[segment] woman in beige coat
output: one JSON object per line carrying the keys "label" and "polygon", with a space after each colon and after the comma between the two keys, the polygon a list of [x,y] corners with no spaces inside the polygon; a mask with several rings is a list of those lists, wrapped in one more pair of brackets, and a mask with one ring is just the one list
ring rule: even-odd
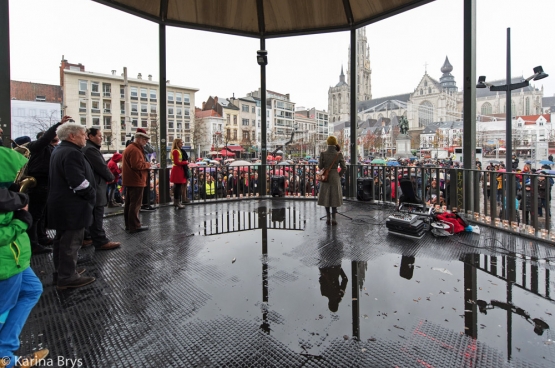
{"label": "woman in beige coat", "polygon": [[[326,219],[326,224],[337,225],[336,219],[337,207],[342,206],[343,202],[342,198],[341,177],[345,175],[346,169],[345,161],[338,145],[336,137],[330,136],[327,140],[328,147],[326,151],[321,152],[318,166],[320,170],[330,168],[329,178],[327,182],[321,182],[318,197],[318,205],[325,207],[327,220]],[[331,208],[331,220],[330,222],[330,206]],[[341,166],[341,171],[336,170]]]}

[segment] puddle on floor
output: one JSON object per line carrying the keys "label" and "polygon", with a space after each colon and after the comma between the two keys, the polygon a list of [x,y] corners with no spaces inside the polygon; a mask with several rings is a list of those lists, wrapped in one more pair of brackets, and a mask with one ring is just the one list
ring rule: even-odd
{"label": "puddle on floor", "polygon": [[[419,328],[422,323],[450,330],[449,334],[466,334],[495,349],[507,358],[515,357],[548,365],[555,364],[553,339],[555,282],[553,266],[546,261],[534,261],[521,256],[509,255],[494,257],[476,254],[464,256],[458,261],[445,261],[423,257],[409,257],[387,251],[367,262],[346,260],[341,242],[328,242],[311,250],[307,242],[315,243],[303,232],[304,222],[292,209],[269,210],[264,220],[264,213],[252,212],[214,213],[207,216],[198,235],[207,235],[209,242],[198,255],[199,263],[216,270],[223,276],[218,282],[199,281],[212,300],[196,314],[200,319],[211,319],[223,315],[252,321],[297,353],[318,355],[331,340],[338,338],[351,339],[356,338],[362,341],[386,340],[404,343],[424,335]],[[442,344],[441,336],[426,335],[427,343]]]}

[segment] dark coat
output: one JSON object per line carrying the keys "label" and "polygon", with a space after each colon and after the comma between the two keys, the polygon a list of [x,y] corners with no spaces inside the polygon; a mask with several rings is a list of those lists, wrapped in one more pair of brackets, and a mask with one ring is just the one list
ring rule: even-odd
{"label": "dark coat", "polygon": [[26,171],[29,176],[33,176],[37,181],[37,185],[47,186],[48,182],[50,159],[53,151],[55,147],[51,145],[51,141],[56,137],[56,131],[60,124],[59,122],[51,127],[43,134],[41,138],[35,141],[28,143],[27,146],[30,152],[30,157]]}
{"label": "dark coat", "polygon": [[100,151],[100,146],[98,146],[91,141],[87,139],[86,146],[82,148],[82,151],[89,162],[94,172],[96,193],[96,206],[105,206],[107,203],[107,197],[105,194],[107,191],[107,182],[111,182],[114,180],[114,176],[108,167]]}
{"label": "dark coat", "polygon": [[[93,209],[96,202],[95,178],[92,167],[79,146],[67,141],[63,141],[52,154],[50,165],[48,207],[48,221],[49,227],[58,230],[77,230],[91,225]],[[75,190],[71,188],[83,188]]]}
{"label": "dark coat", "polygon": [[[318,205],[328,207],[340,207],[343,203],[341,181],[341,177],[345,175],[346,169],[345,161],[342,153],[337,151],[335,146],[329,146],[326,151],[321,152],[318,167],[320,169],[327,169],[331,167],[328,182],[320,182],[320,189],[318,197]],[[336,168],[341,167],[341,171],[339,174]],[[337,159],[334,161],[337,155]]]}

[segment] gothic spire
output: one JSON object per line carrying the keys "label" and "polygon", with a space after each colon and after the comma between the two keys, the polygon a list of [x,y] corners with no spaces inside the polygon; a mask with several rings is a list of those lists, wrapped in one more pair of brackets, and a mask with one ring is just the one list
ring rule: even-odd
{"label": "gothic spire", "polygon": [[450,63],[447,56],[446,57],[445,62],[441,68],[441,72],[445,74],[446,74],[450,73],[453,69],[453,67]]}

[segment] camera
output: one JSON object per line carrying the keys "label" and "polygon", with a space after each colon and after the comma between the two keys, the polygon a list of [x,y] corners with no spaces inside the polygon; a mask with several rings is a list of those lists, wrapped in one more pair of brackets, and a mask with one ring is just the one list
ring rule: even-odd
{"label": "camera", "polygon": [[69,119],[68,122],[73,123],[75,123],[75,120],[73,119]]}

